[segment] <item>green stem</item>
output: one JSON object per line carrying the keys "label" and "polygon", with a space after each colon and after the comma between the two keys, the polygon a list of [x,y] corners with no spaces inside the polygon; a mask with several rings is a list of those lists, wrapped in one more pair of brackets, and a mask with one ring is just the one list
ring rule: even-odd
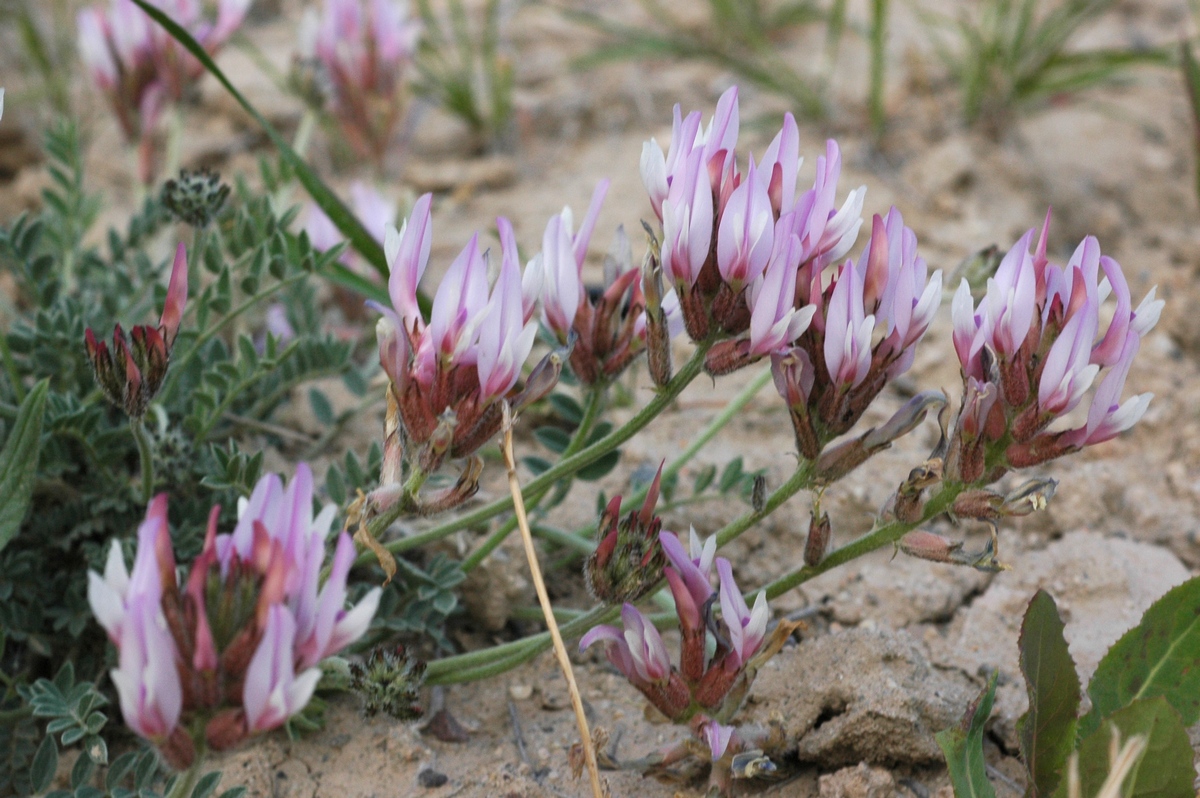
{"label": "green stem", "polygon": [[[605,387],[596,387],[588,393],[580,423],[561,456],[565,459],[573,455],[583,447],[604,405]],[[483,562],[518,526],[514,515],[508,519],[465,559],[462,566],[464,572],[469,572]],[[551,485],[535,492],[526,488],[527,513],[534,510],[549,491]]]}
{"label": "green stem", "polygon": [[[674,476],[738,414],[771,379],[771,371],[768,367],[752,379],[700,433],[683,452],[664,468],[663,478],[667,479]],[[645,484],[622,501],[622,512],[639,507],[644,501],[650,487]],[[674,501],[659,505],[660,514],[666,510],[723,497],[717,495],[707,496],[702,495]],[[589,553],[594,547],[590,540],[595,534],[597,524],[591,523],[568,533],[577,538],[587,540]]]}
{"label": "green stem", "polygon": [[144,504],[148,504],[153,494],[154,480],[153,460],[149,441],[147,437],[141,419],[130,418],[130,428],[139,453],[141,476],[142,500]]}
{"label": "green stem", "polygon": [[[640,411],[625,424],[583,449],[562,459],[547,471],[530,481],[524,488],[526,495],[533,495],[549,488],[557,481],[580,470],[626,442],[658,415],[702,372],[705,356],[710,344],[702,343],[671,381]],[[449,521],[422,533],[390,542],[385,546],[391,553],[396,554],[443,538],[461,529],[480,524],[512,508],[512,496],[505,496],[469,514]],[[368,524],[371,534],[378,539],[382,534],[403,512],[402,508],[393,508]],[[375,558],[370,552],[363,552],[354,565],[362,566],[369,565]]]}
{"label": "green stem", "polygon": [[[550,647],[550,636],[547,631],[512,642],[477,651],[437,660],[429,663],[426,673],[426,681],[430,684],[441,684],[471,681],[490,677],[506,671],[529,660]],[[732,540],[779,507],[788,499],[811,482],[811,465],[805,460],[792,477],[769,496],[761,511],[750,511],[716,532],[719,547]],[[597,624],[613,620],[619,612],[619,607],[600,605],[563,625],[560,630],[564,639],[578,637]]]}
{"label": "green stem", "polygon": [[189,798],[199,779],[203,756],[199,751],[190,769],[178,775],[169,791],[163,798]]}
{"label": "green stem", "polygon": [[898,540],[909,532],[925,524],[948,509],[965,486],[957,484],[944,484],[942,488],[925,503],[921,517],[917,522],[908,523],[895,520],[882,524],[864,535],[831,552],[816,566],[803,566],[771,582],[762,588],[770,600],[827,571]]}
{"label": "green stem", "polygon": [[182,111],[177,104],[173,104],[168,114],[168,125],[166,146],[164,175],[172,176],[180,170],[182,143],[184,132],[184,127]]}
{"label": "green stem", "polygon": [[871,130],[876,142],[881,141],[886,125],[886,110],[884,106],[884,93],[888,0],[872,0],[872,16],[870,32],[870,76],[868,106]]}

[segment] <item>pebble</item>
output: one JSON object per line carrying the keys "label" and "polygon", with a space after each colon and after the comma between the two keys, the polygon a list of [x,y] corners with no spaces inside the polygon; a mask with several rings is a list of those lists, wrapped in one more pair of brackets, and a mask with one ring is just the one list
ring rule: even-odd
{"label": "pebble", "polygon": [[447,775],[438,771],[431,769],[424,769],[418,775],[418,781],[421,786],[430,789],[441,787],[446,784],[449,780]]}
{"label": "pebble", "polygon": [[508,690],[510,698],[516,701],[524,701],[529,699],[533,693],[533,686],[526,684],[514,684],[509,686]]}

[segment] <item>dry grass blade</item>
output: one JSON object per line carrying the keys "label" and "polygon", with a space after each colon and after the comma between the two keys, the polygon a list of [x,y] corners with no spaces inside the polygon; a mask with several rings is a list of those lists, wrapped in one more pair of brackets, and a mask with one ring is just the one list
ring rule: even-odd
{"label": "dry grass blade", "polygon": [[505,403],[503,410],[504,414],[502,450],[507,470],[510,489],[514,504],[514,510],[529,565],[531,575],[552,641],[555,654],[566,680],[581,737],[582,746],[594,798],[606,798],[610,795],[606,786],[601,781],[595,753],[580,694],[574,676],[573,670],[562,639],[545,586],[527,518],[513,452],[511,408]]}

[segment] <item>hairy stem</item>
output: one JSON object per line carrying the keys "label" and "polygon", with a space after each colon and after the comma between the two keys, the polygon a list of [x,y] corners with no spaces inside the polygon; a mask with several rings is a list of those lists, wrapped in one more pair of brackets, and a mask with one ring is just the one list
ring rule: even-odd
{"label": "hairy stem", "polygon": [[[525,490],[529,495],[546,490],[559,480],[575,473],[626,442],[658,416],[702,372],[704,359],[710,344],[698,344],[694,354],[665,387],[630,420],[604,437],[570,456],[565,457],[525,486]],[[512,497],[502,497],[469,514],[451,520],[418,534],[390,542],[384,547],[395,554],[441,539],[461,529],[482,523],[512,508]],[[402,508],[393,508],[369,522],[369,530],[378,540],[383,533],[403,512]],[[369,565],[375,558],[370,552],[363,552],[354,563],[360,566]]]}
{"label": "hairy stem", "polygon": [[[429,663],[425,679],[430,685],[471,681],[490,677],[511,669],[529,660],[546,649],[551,643],[549,633],[543,632],[512,642],[477,651],[437,660]],[[762,510],[746,513],[717,532],[718,547],[731,541],[783,504],[787,499],[811,483],[811,465],[805,460],[791,478],[772,493],[765,502]],[[562,625],[561,630],[563,637],[568,639],[580,636],[595,625],[615,619],[620,607],[600,605]]]}
{"label": "hairy stem", "polygon": [[148,504],[153,494],[154,480],[154,474],[151,448],[141,419],[130,418],[130,429],[138,449],[140,463],[142,500],[143,504]]}
{"label": "hairy stem", "polygon": [[939,491],[929,498],[924,507],[920,520],[910,523],[894,520],[882,524],[860,537],[831,552],[816,566],[805,565],[782,576],[762,588],[770,600],[833,568],[853,560],[890,543],[894,543],[906,534],[931,520],[948,509],[965,486],[954,484],[944,484]]}

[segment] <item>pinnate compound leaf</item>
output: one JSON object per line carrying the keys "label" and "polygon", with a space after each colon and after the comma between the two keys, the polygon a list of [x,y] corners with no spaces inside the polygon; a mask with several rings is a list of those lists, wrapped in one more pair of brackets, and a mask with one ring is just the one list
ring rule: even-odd
{"label": "pinnate compound leaf", "polygon": [[1098,728],[1102,720],[1121,708],[1138,700],[1162,696],[1180,714],[1184,727],[1194,725],[1200,718],[1200,578],[1193,578],[1167,592],[1147,610],[1139,624],[1121,637],[1100,662],[1088,688],[1093,708],[1080,722],[1079,737],[1088,736]]}
{"label": "pinnate compound leaf", "polygon": [[11,432],[0,453],[0,551],[16,536],[27,512],[37,471],[42,425],[48,390],[48,380],[42,380],[26,396],[20,407]]}
{"label": "pinnate compound leaf", "polygon": [[1063,634],[1064,626],[1052,596],[1040,589],[1031,600],[1023,621],[1019,644],[1021,669],[1025,677],[1030,708],[1018,723],[1020,750],[1030,776],[1026,794],[1031,798],[1051,795],[1057,785],[1072,749],[1080,700],[1081,686]]}
{"label": "pinnate compound leaf", "polygon": [[990,715],[995,695],[998,672],[994,672],[985,688],[967,709],[959,725],[938,733],[935,738],[945,757],[956,798],[995,798],[995,791],[987,779],[983,748],[984,727]]}
{"label": "pinnate compound leaf", "polygon": [[[1096,796],[1110,772],[1110,751],[1115,727],[1122,745],[1136,734],[1146,737],[1146,746],[1139,762],[1133,766],[1124,780],[1120,794],[1124,798],[1192,798],[1195,773],[1189,737],[1178,714],[1162,695],[1154,698],[1139,700],[1111,714],[1101,726],[1085,737],[1079,747],[1079,773],[1080,795],[1086,798]],[[1062,778],[1054,798],[1067,798],[1067,779]]]}

